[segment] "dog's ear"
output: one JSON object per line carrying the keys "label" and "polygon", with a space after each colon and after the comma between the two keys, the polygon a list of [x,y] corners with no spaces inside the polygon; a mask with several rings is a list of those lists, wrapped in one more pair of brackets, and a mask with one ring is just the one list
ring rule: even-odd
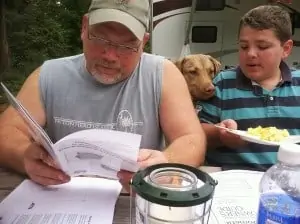
{"label": "dog's ear", "polygon": [[179,59],[175,61],[174,62],[175,66],[183,73],[183,67],[185,60],[185,58],[180,58],[182,59]]}
{"label": "dog's ear", "polygon": [[221,63],[216,59],[209,55],[208,54],[209,59],[212,63],[214,67],[214,73],[215,75],[220,72],[221,67]]}

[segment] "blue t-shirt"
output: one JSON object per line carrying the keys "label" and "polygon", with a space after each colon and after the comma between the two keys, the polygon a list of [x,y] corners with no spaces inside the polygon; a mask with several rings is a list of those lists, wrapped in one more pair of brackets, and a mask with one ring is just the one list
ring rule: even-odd
{"label": "blue t-shirt", "polygon": [[[281,62],[280,67],[282,76],[282,80],[273,90],[269,91],[254,83],[244,75],[239,67],[220,72],[214,79],[214,84],[216,88],[215,96],[207,101],[201,101],[197,103],[201,108],[198,115],[202,123],[218,123],[226,119],[232,119],[237,122],[239,130],[247,130],[247,128],[261,126],[263,127],[274,126],[280,129],[287,129],[291,135],[296,135],[300,134],[300,71],[290,69],[286,63]],[[276,162],[276,154],[278,150],[278,146],[269,146],[253,143],[249,143],[246,147],[234,149],[226,147],[222,147],[215,149],[208,149],[205,162],[209,165],[219,166],[246,167],[265,170]]]}

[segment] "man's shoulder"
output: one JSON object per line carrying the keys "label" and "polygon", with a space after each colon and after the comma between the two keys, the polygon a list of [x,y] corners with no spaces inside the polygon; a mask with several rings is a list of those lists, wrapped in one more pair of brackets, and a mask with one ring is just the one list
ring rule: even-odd
{"label": "man's shoulder", "polygon": [[155,73],[163,71],[163,70],[165,63],[166,60],[165,57],[158,55],[153,54],[144,52],[141,56],[140,64],[142,70],[151,72]]}
{"label": "man's shoulder", "polygon": [[150,53],[144,52],[143,52],[142,56],[142,60],[153,61],[159,61],[167,59],[163,56]]}
{"label": "man's shoulder", "polygon": [[78,62],[78,61],[83,59],[84,55],[82,54],[79,54],[75,55],[63,57],[51,59],[46,60],[43,64],[42,66],[55,66],[64,65],[72,63],[74,63]]}
{"label": "man's shoulder", "polygon": [[[39,76],[41,81],[58,80],[62,81],[64,80],[68,80],[68,77],[72,76],[73,78],[76,73],[73,72],[76,71],[81,72],[80,68],[82,67],[82,63],[84,62],[84,55],[82,54],[78,54],[80,55],[76,55],[51,59],[44,61],[44,62],[40,68]],[[64,74],[63,76],[61,75]]]}

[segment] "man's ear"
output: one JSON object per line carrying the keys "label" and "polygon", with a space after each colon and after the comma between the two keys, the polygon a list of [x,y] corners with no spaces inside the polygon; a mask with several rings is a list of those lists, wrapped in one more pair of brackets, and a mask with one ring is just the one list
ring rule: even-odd
{"label": "man's ear", "polygon": [[149,33],[145,33],[143,39],[143,49],[147,43],[148,42],[150,38],[150,34]]}
{"label": "man's ear", "polygon": [[85,37],[86,34],[87,36],[88,24],[88,16],[86,13],[85,16],[84,14],[82,18],[81,31],[81,39],[82,41]]}

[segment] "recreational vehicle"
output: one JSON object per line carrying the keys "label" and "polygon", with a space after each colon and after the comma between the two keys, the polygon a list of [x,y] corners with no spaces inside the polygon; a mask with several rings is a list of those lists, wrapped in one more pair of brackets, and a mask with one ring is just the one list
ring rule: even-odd
{"label": "recreational vehicle", "polygon": [[216,58],[221,62],[223,68],[226,66],[236,66],[238,59],[238,27],[241,16],[249,10],[259,5],[266,4],[277,4],[286,9],[290,14],[293,26],[293,32],[294,48],[291,55],[287,60],[288,65],[296,67],[300,65],[300,0],[288,0],[284,1],[264,0],[152,0],[152,19],[150,28],[151,38],[151,49],[152,53],[165,56],[170,59],[176,59],[180,57],[185,47],[189,47],[191,53],[202,53],[211,55]]}

